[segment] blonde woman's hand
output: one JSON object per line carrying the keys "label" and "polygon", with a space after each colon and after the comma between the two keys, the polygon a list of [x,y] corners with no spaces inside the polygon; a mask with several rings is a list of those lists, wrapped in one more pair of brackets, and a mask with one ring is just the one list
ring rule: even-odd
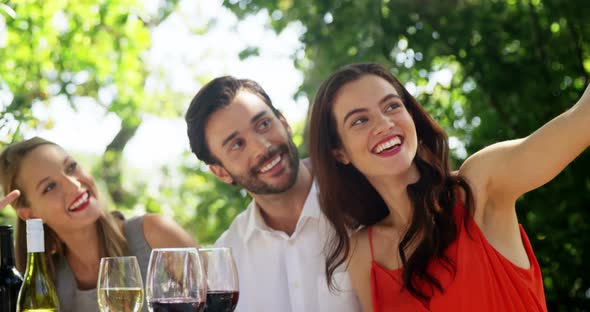
{"label": "blonde woman's hand", "polygon": [[20,191],[18,190],[14,190],[7,195],[4,198],[0,199],[0,210],[2,209],[15,200],[20,196]]}

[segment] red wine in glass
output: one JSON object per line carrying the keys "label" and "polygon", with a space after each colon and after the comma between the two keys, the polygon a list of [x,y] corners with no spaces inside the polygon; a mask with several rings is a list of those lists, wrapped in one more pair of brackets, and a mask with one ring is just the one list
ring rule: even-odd
{"label": "red wine in glass", "polygon": [[233,312],[237,304],[239,296],[239,291],[208,291],[207,296],[206,304],[204,312]]}
{"label": "red wine in glass", "polygon": [[154,312],[202,312],[205,304],[201,301],[195,299],[173,298],[165,298],[161,299],[157,299],[149,301],[149,305]]}

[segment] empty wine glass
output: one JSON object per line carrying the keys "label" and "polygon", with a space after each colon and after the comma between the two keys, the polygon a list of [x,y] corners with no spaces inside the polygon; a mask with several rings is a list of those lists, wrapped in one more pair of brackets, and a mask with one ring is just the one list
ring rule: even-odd
{"label": "empty wine glass", "polygon": [[146,297],[148,304],[148,310],[155,312],[189,312],[201,312],[204,308],[206,296],[206,276],[202,266],[198,250],[195,248],[161,248],[152,250],[149,262],[146,280]]}
{"label": "empty wine glass", "polygon": [[199,249],[206,272],[207,278],[207,296],[205,312],[232,312],[236,307],[239,296],[239,287],[237,271],[233,257],[230,248],[220,247],[222,248],[203,248]]}
{"label": "empty wine glass", "polygon": [[107,257],[100,259],[99,276],[97,284],[97,301],[101,312],[140,312],[143,305],[143,283],[137,259],[133,256],[129,257]]}

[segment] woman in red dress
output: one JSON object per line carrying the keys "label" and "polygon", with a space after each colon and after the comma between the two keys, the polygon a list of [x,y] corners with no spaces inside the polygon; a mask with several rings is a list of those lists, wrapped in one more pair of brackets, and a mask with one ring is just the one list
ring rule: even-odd
{"label": "woman in red dress", "polygon": [[319,186],[322,210],[337,231],[328,243],[326,273],[330,282],[334,274],[346,267],[365,311],[547,311],[540,269],[526,234],[516,218],[515,203],[519,196],[548,182],[590,145],[590,87],[586,91],[577,104],[527,137],[493,144],[468,158],[456,173],[449,169],[447,135],[388,70],[376,64],[355,64],[343,67],[323,82],[313,103],[309,131],[310,155]]}

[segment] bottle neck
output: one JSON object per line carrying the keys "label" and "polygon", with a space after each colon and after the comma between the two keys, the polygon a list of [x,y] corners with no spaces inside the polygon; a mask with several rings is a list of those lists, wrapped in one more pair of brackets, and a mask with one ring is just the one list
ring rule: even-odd
{"label": "bottle neck", "polygon": [[27,252],[30,253],[42,253],[45,251],[44,232],[42,231],[28,231],[27,234]]}
{"label": "bottle neck", "polygon": [[13,237],[12,232],[6,231],[2,231],[0,234],[0,268],[11,267],[15,266],[14,250]]}
{"label": "bottle neck", "polygon": [[25,272],[25,276],[32,276],[40,273],[45,275],[47,269],[46,268],[45,254],[42,252],[29,252],[27,255],[27,262]]}
{"label": "bottle neck", "polygon": [[25,272],[25,276],[31,276],[35,274],[35,271],[44,274],[46,270],[45,257],[45,251],[44,232],[41,230],[33,230],[27,229],[27,263]]}

